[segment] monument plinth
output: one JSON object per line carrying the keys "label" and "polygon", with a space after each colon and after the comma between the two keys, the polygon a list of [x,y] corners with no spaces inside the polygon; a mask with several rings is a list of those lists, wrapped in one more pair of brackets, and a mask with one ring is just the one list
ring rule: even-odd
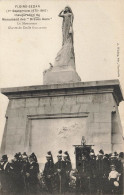
{"label": "monument plinth", "polygon": [[81,80],[79,76],[75,70],[70,66],[71,67],[67,66],[60,66],[58,67],[59,66],[51,68],[46,71],[44,71],[43,76],[43,83],[44,85],[49,84],[58,84],[56,83],[60,84],[67,83],[80,82]]}
{"label": "monument plinth", "polygon": [[19,151],[25,151],[28,153],[34,152],[41,160],[43,164],[46,160],[45,158],[47,151],[51,150],[55,160],[59,148],[64,151],[68,150],[69,153],[73,162],[75,162],[74,157],[74,149],[72,145],[79,145],[81,141],[82,135],[86,138],[88,144],[94,145],[96,151],[103,149],[105,153],[115,151],[122,151],[123,144],[122,133],[122,129],[118,109],[119,102],[123,100],[122,94],[119,82],[118,80],[112,80],[108,81],[104,81],[84,82],[63,84],[47,85],[23,87],[9,88],[2,89],[2,94],[6,95],[9,99],[9,102],[6,114],[6,123],[2,143],[1,152],[4,154],[12,155]]}
{"label": "monument plinth", "polygon": [[62,47],[58,53],[55,59],[54,65],[52,65],[49,69],[44,71],[43,76],[43,84],[51,84],[64,83],[77,82],[81,81],[81,80],[77,72],[76,73],[75,58],[73,42],[73,21],[74,17],[72,11],[70,7],[66,7],[65,10],[60,12],[59,17],[61,17],[63,18],[62,31],[63,39],[62,43]]}

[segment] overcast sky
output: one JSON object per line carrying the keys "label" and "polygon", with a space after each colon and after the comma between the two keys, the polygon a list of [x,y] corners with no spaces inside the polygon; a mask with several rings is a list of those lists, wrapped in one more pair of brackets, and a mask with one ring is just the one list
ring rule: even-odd
{"label": "overcast sky", "polygon": [[[124,4],[123,0],[74,0],[70,1],[58,0],[44,0],[46,1],[38,0],[33,1],[25,0],[11,0],[9,1],[0,1],[0,13],[2,17],[12,16],[12,14],[7,15],[6,10],[8,9],[12,10],[15,5],[32,4],[39,5],[43,9],[47,9],[47,12],[41,14],[41,17],[46,17],[51,19],[49,20],[39,22],[39,26],[44,26],[47,28],[38,30],[34,29],[17,29],[8,29],[8,26],[16,26],[14,22],[0,21],[0,32],[1,30],[0,39],[0,88],[13,87],[20,86],[41,85],[43,84],[43,71],[49,67],[49,62],[53,63],[57,53],[60,50],[62,42],[62,18],[58,17],[59,12],[68,4],[72,9],[74,14],[74,20],[73,24],[74,30],[74,46],[76,62],[76,69],[83,82],[88,81],[119,79],[121,84],[122,89],[124,92],[124,81],[122,84],[122,80],[124,76],[124,24]],[[0,95],[0,140],[1,140],[3,132],[5,120],[5,114],[8,102],[8,98],[1,94]],[[122,124],[124,127],[124,103],[120,103],[119,107]],[[118,78],[117,57],[117,43],[119,48],[119,55],[120,75]]]}

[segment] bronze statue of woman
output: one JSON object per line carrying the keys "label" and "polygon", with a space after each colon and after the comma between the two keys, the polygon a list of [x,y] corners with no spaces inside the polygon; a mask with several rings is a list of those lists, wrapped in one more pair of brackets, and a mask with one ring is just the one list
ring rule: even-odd
{"label": "bronze statue of woman", "polygon": [[62,43],[62,47],[60,51],[58,53],[55,59],[54,66],[60,66],[64,68],[69,68],[69,66],[72,70],[72,68],[75,69],[75,59],[73,43],[73,22],[74,16],[70,7],[68,6],[66,6],[64,10],[63,10],[59,13],[59,17],[61,17],[63,18],[62,29],[63,39]]}
{"label": "bronze statue of woman", "polygon": [[59,13],[59,17],[63,17],[62,31],[63,35],[63,42],[62,46],[63,45],[69,41],[71,41],[73,44],[73,22],[74,16],[70,7],[67,6],[66,8]]}

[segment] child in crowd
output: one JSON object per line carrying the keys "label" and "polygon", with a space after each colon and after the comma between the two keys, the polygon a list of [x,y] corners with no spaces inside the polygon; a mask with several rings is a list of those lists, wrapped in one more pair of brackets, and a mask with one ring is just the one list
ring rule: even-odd
{"label": "child in crowd", "polygon": [[115,165],[111,165],[111,171],[110,171],[108,179],[109,179],[109,187],[110,193],[117,193],[119,188],[119,179],[120,175],[116,170],[116,169]]}

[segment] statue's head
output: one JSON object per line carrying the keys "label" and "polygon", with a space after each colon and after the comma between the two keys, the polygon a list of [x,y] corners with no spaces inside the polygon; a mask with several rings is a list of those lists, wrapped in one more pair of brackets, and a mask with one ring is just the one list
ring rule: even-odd
{"label": "statue's head", "polygon": [[64,12],[65,12],[68,13],[66,12],[72,13],[72,9],[68,6],[66,6],[64,10]]}

